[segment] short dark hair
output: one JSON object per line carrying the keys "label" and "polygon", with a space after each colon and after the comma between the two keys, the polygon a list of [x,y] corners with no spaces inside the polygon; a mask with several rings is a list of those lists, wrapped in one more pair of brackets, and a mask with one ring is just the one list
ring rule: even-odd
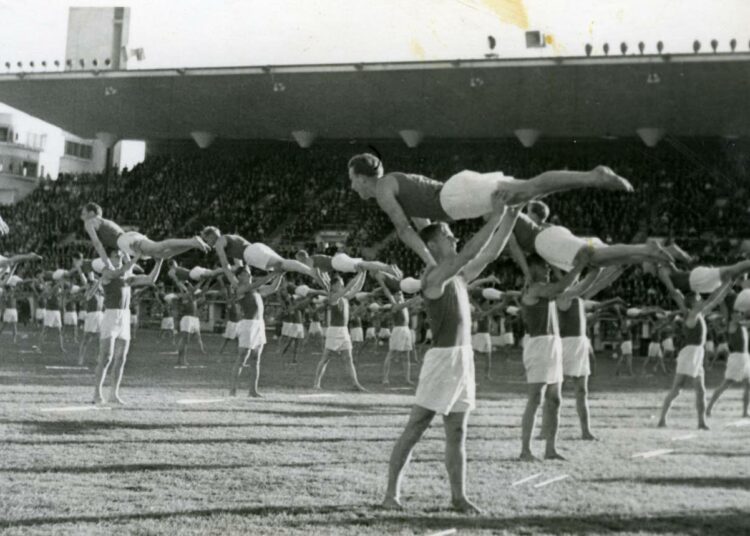
{"label": "short dark hair", "polygon": [[536,216],[541,222],[545,222],[549,217],[550,213],[550,209],[546,203],[536,200],[532,200],[534,201],[529,202],[527,209],[529,214]]}
{"label": "short dark hair", "polygon": [[376,178],[381,174],[383,165],[381,160],[376,156],[370,153],[364,153],[362,154],[356,155],[349,160],[348,164],[348,168],[353,170],[355,174]]}
{"label": "short dark hair", "polygon": [[213,235],[217,237],[217,238],[221,236],[221,232],[220,231],[217,227],[213,226],[207,226],[202,229],[200,235],[204,238],[209,235]]}
{"label": "short dark hair", "polygon": [[96,203],[90,202],[83,206],[83,208],[88,212],[93,212],[98,216],[102,216],[103,212],[102,207]]}
{"label": "short dark hair", "polygon": [[425,244],[435,239],[440,232],[444,229],[445,224],[442,222],[436,222],[428,225],[419,231],[419,235],[422,240]]}

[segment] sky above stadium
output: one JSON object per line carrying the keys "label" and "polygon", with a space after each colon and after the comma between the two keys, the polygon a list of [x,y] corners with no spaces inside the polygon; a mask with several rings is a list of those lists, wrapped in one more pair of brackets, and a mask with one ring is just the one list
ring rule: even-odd
{"label": "sky above stadium", "polygon": [[[710,49],[710,39],[719,39],[719,50],[728,51],[730,38],[737,38],[739,51],[748,51],[750,4],[747,0],[529,0],[305,0],[130,0],[119,2],[52,0],[0,0],[0,64],[64,58],[68,7],[124,5],[131,8],[130,48],[143,47],[146,60],[129,64],[131,68],[143,68],[423,60],[483,57],[488,50],[487,35],[494,35],[498,42],[496,52],[502,57],[532,57],[558,55],[582,55],[586,43],[593,43],[597,55],[606,41],[611,45],[610,55],[619,55],[620,42],[626,41],[632,53],[640,40],[646,43],[647,51],[654,51],[657,40],[664,40],[666,52],[690,52],[695,38],[701,40],[704,52]],[[551,38],[546,49],[526,50],[524,39],[525,30],[540,30]]]}

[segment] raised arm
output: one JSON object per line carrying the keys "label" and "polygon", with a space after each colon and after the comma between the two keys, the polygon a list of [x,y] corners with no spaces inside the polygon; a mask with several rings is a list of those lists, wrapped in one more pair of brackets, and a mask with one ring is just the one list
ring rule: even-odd
{"label": "raised arm", "polygon": [[595,283],[601,272],[601,268],[592,268],[586,276],[579,282],[571,286],[562,293],[557,299],[558,303],[561,303],[563,309],[567,309],[567,306],[574,298],[582,296]]}
{"label": "raised arm", "polygon": [[530,270],[525,255],[516,238],[512,233],[508,241],[508,246],[511,257],[516,263],[522,271],[524,278],[527,282],[531,280]]}
{"label": "raised arm", "polygon": [[686,317],[685,322],[688,327],[694,327],[698,315],[701,314],[705,316],[721,302],[734,284],[734,280],[730,279],[724,283],[709,296],[705,301],[697,303],[693,306]]}
{"label": "raised arm", "polygon": [[220,262],[221,268],[227,279],[232,287],[238,287],[239,282],[236,276],[233,272],[231,268],[225,251],[226,239],[223,235],[216,242],[214,247]]}
{"label": "raised arm", "polygon": [[154,285],[158,277],[163,263],[163,259],[158,259],[154,267],[151,272],[147,275],[133,276],[127,279],[131,286],[150,286]]}
{"label": "raised arm", "polygon": [[567,290],[576,280],[586,265],[586,263],[582,262],[576,265],[571,271],[562,278],[554,283],[538,284],[532,285],[527,292],[526,296],[534,298],[545,298],[550,299],[555,298]]}
{"label": "raised arm", "polygon": [[466,267],[462,270],[465,280],[469,282],[477,278],[486,267],[490,263],[498,257],[505,247],[512,232],[519,214],[521,207],[507,207],[504,212],[499,225],[489,241],[476,257],[468,263]]}
{"label": "raised arm", "polygon": [[428,266],[435,266],[435,261],[427,247],[413,227],[407,216],[395,196],[393,191],[395,179],[387,176],[378,180],[376,193],[376,197],[378,204],[391,220],[401,241],[417,254],[424,263]]}

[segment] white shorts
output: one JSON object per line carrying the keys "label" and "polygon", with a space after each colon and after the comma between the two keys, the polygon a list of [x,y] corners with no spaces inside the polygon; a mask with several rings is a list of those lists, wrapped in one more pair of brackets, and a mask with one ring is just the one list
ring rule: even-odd
{"label": "white shorts", "polygon": [[103,312],[99,311],[97,312],[91,312],[87,313],[86,318],[84,325],[84,333],[99,333],[101,325],[103,318]]}
{"label": "white shorts", "polygon": [[35,312],[35,319],[39,321],[44,321],[45,317],[46,309],[42,309],[38,308]]}
{"label": "white shorts", "polygon": [[515,341],[514,340],[514,336],[512,332],[506,332],[500,336],[500,345],[503,346],[513,346]]}
{"label": "white shorts", "polygon": [[132,257],[136,256],[137,252],[133,248],[134,244],[139,241],[147,239],[147,237],[140,233],[132,231],[124,232],[117,240],[117,247],[123,252]]}
{"label": "white shorts", "polygon": [[183,316],[180,321],[180,331],[187,333],[200,333],[200,322],[198,317],[194,316]]}
{"label": "white shorts", "polygon": [[360,258],[353,258],[343,253],[338,253],[333,256],[331,260],[331,264],[333,269],[341,272],[352,273],[357,272],[357,265],[363,260]]}
{"label": "white shorts", "polygon": [[302,324],[296,323],[291,323],[289,329],[289,338],[304,339],[304,328]]}
{"label": "white shorts", "polygon": [[310,322],[308,332],[309,335],[323,335],[323,331],[321,323],[318,321],[312,321],[314,322]]}
{"label": "white shorts", "polygon": [[706,342],[704,346],[707,353],[714,353],[715,351],[715,346],[714,341],[708,340]]}
{"label": "white shorts", "polygon": [[559,337],[552,335],[544,335],[540,336],[530,337],[524,346],[523,353],[523,363],[526,370],[527,383],[543,383],[548,384],[559,383],[563,380],[562,357],[562,343]]}
{"label": "white shorts", "polygon": [[131,316],[130,321],[131,325],[137,325],[138,323],[138,315],[136,314],[132,314],[131,312]]}
{"label": "white shorts", "polygon": [[61,315],[59,310],[45,310],[44,321],[44,326],[50,328],[58,328],[62,327],[62,320]]}
{"label": "white shorts", "polygon": [[661,344],[662,345],[662,349],[666,352],[668,351],[673,352],[675,351],[674,342],[672,337],[663,340]]}
{"label": "white shorts", "polygon": [[103,313],[102,321],[100,327],[100,339],[106,339],[111,338],[129,341],[131,333],[130,330],[130,311],[118,309],[106,309]]}
{"label": "white shorts", "polygon": [[472,347],[475,352],[489,353],[492,348],[492,342],[489,333],[477,333],[472,336]]}
{"label": "white shorts", "polygon": [[661,345],[657,342],[650,342],[648,349],[648,357],[654,357],[659,358],[663,357]]}
{"label": "white shorts", "polygon": [[162,330],[167,330],[174,331],[175,327],[175,325],[174,318],[170,316],[171,317],[163,317],[161,321],[160,328]]}
{"label": "white shorts", "polygon": [[285,336],[288,337],[290,336],[291,328],[292,324],[288,322],[282,322],[281,336]]}
{"label": "white shorts", "polygon": [[364,340],[363,333],[363,329],[360,327],[355,327],[350,329],[350,337],[352,342],[363,342]]}
{"label": "white shorts", "polygon": [[415,404],[426,409],[445,415],[456,412],[466,412],[475,409],[475,376],[473,351],[470,345],[455,347],[431,348],[425,353],[419,377],[416,393]]}
{"label": "white shorts", "polygon": [[620,350],[623,355],[632,355],[633,353],[633,348],[632,341],[628,340],[622,342],[620,346]]}
{"label": "white shorts", "polygon": [[694,378],[703,375],[704,346],[688,345],[681,349],[677,357],[676,373]]}
{"label": "white shorts", "polygon": [[78,314],[78,319],[79,323],[85,323],[85,322],[87,315],[87,311],[79,311]]}
{"label": "white shorts", "polygon": [[522,338],[521,343],[521,347],[524,348],[525,348],[529,341],[530,337],[528,333],[525,333]]}
{"label": "white shorts", "polygon": [[365,338],[368,339],[374,339],[376,338],[376,334],[375,329],[374,327],[368,327],[366,331]]}
{"label": "white shorts", "polygon": [[246,247],[243,254],[243,259],[247,265],[263,270],[267,270],[270,264],[272,264],[276,261],[281,261],[284,259],[268,246],[262,243],[253,243]]}
{"label": "white shorts", "polygon": [[574,337],[564,337],[561,339],[562,347],[562,359],[563,375],[571,377],[584,377],[590,375],[589,348],[590,343],[586,336],[578,336]]}
{"label": "white shorts", "polygon": [[348,328],[344,326],[329,326],[326,331],[326,335],[325,346],[326,350],[335,351],[343,351],[352,349],[352,343]]}
{"label": "white shorts", "polygon": [[696,267],[689,273],[689,283],[690,287],[693,292],[704,294],[710,294],[721,286],[720,272],[719,268],[700,267]]}
{"label": "white shorts", "polygon": [[242,319],[237,324],[238,346],[241,348],[251,349],[256,349],[261,347],[266,344],[265,324],[263,320],[255,319]]}
{"label": "white shorts", "polygon": [[723,342],[718,345],[718,346],[716,350],[718,354],[729,354],[730,352],[729,347],[727,342]]}
{"label": "white shorts", "polygon": [[189,277],[194,281],[200,281],[204,277],[210,273],[210,271],[204,268],[199,266],[194,266],[189,272]]}
{"label": "white shorts", "polygon": [[425,337],[425,342],[432,342],[433,338],[432,330],[431,329],[427,329]]}
{"label": "white shorts", "polygon": [[407,326],[394,326],[390,336],[389,345],[389,351],[410,351],[413,349],[413,345],[411,331]]}
{"label": "white shorts", "polygon": [[750,379],[750,354],[746,353],[730,353],[728,357],[725,373],[725,379],[737,382],[741,382]]}
{"label": "white shorts", "polygon": [[224,332],[222,336],[227,339],[232,340],[236,339],[238,336],[238,324],[235,322],[227,321]]}
{"label": "white shorts", "polygon": [[567,272],[572,270],[574,266],[575,257],[582,248],[587,246],[593,248],[598,248],[606,245],[598,238],[583,238],[575,236],[569,229],[559,226],[552,226],[544,229],[536,236],[534,245],[537,253],[540,256],[549,264]]}
{"label": "white shorts", "polygon": [[381,328],[378,333],[378,338],[383,339],[390,338],[391,334],[391,330],[388,328]]}
{"label": "white shorts", "polygon": [[14,309],[5,309],[2,319],[3,323],[18,323],[18,313],[17,309],[13,308]]}
{"label": "white shorts", "polygon": [[78,316],[76,312],[65,311],[63,317],[63,321],[65,326],[76,326],[78,322]]}
{"label": "white shorts", "polygon": [[500,183],[514,181],[515,179],[500,172],[486,173],[480,173],[468,170],[464,170],[450,177],[444,184],[440,192],[440,203],[443,209],[452,220],[474,219],[489,214],[493,211],[492,202],[493,193],[497,190]]}

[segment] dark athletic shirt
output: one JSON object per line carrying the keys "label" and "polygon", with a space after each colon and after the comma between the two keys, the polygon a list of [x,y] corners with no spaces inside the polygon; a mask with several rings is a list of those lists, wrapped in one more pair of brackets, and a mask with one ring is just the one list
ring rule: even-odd
{"label": "dark athletic shirt", "polygon": [[396,312],[391,314],[393,326],[403,326],[408,327],[409,321],[409,316],[408,307]]}
{"label": "dark athletic shirt", "polygon": [[232,234],[224,235],[226,241],[225,252],[228,259],[236,259],[243,260],[245,249],[251,244],[241,236]]}
{"label": "dark athletic shirt", "polygon": [[444,183],[418,175],[397,172],[389,174],[396,179],[398,186],[398,193],[395,197],[408,218],[426,218],[437,221],[448,222],[452,221],[443,208],[440,201],[440,193]]}
{"label": "dark athletic shirt", "polygon": [[558,307],[557,311],[560,337],[577,337],[586,336],[586,321],[585,310],[583,302],[580,298],[574,298],[568,310],[564,311]]}
{"label": "dark athletic shirt", "polygon": [[349,299],[341,298],[337,305],[330,306],[330,327],[347,327],[349,320]]}
{"label": "dark athletic shirt", "polygon": [[690,345],[703,346],[706,341],[706,335],[707,331],[705,321],[702,314],[697,316],[695,327],[689,328],[686,323],[683,328],[684,338],[684,345]]}
{"label": "dark athletic shirt", "polygon": [[748,333],[746,328],[742,326],[738,326],[737,330],[733,333],[729,333],[728,338],[728,344],[730,353],[748,353]]}
{"label": "dark athletic shirt", "polygon": [[110,280],[107,284],[102,283],[102,287],[104,292],[104,308],[106,309],[127,310],[129,307],[131,294],[130,287],[126,285],[124,275]]}
{"label": "dark athletic shirt", "polygon": [[315,254],[311,256],[313,267],[318,269],[322,272],[327,273],[333,271],[332,262],[332,256]]}
{"label": "dark athletic shirt", "polygon": [[513,232],[517,242],[522,250],[526,253],[535,253],[535,240],[537,236],[544,228],[532,220],[528,215],[521,213],[518,218],[514,227]]}
{"label": "dark athletic shirt", "polygon": [[102,218],[97,231],[97,236],[104,247],[108,249],[118,249],[117,240],[124,232],[122,228],[114,222],[110,220]]}
{"label": "dark athletic shirt", "polygon": [[239,300],[239,303],[243,320],[262,320],[264,312],[264,304],[261,295],[256,291],[246,292]]}
{"label": "dark athletic shirt", "polygon": [[538,298],[537,304],[531,305],[523,304],[522,309],[524,320],[526,324],[527,332],[530,337],[556,335],[556,320],[555,315],[556,311],[556,307],[550,307],[550,301],[546,298]]}
{"label": "dark athletic shirt", "polygon": [[689,282],[690,276],[690,272],[686,271],[675,271],[671,274],[670,278],[675,288],[683,293],[687,293],[691,292],[690,284]]}
{"label": "dark athletic shirt", "polygon": [[433,334],[433,347],[440,348],[450,348],[471,345],[471,317],[469,297],[466,284],[461,276],[455,276],[446,282],[442,297],[433,300],[423,294],[424,305]]}

